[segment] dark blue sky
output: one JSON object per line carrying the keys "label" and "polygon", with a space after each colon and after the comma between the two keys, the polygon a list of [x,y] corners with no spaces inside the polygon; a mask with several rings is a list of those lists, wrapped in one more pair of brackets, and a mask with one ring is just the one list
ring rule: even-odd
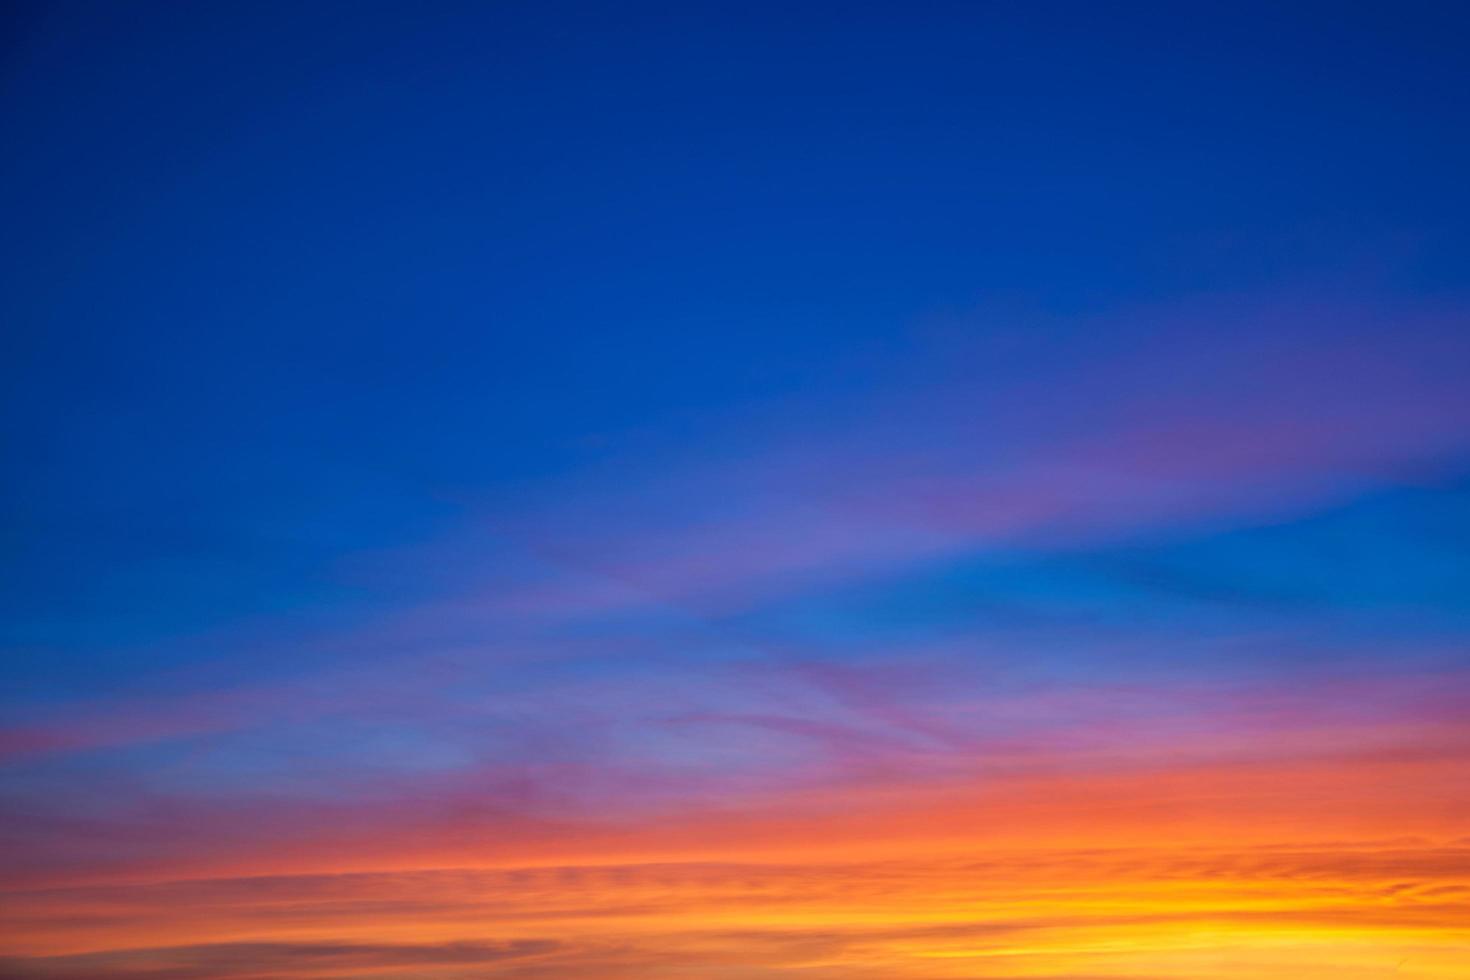
{"label": "dark blue sky", "polygon": [[[795,403],[803,423],[840,430],[876,387],[924,389],[934,364],[910,365],[915,349],[992,342],[996,321],[1042,322],[1041,360],[1077,367],[1108,347],[1099,326],[1183,304],[1210,311],[1297,300],[1334,309],[1372,306],[1390,339],[1396,318],[1462,308],[1467,282],[1466,12],[1455,4],[177,4],[9,4],[0,103],[8,137],[1,167],[7,437],[5,612],[17,654],[77,684],[74,655],[112,679],[147,663],[156,644],[274,616],[299,617],[301,628],[432,594],[451,573],[439,566],[343,575],[342,561],[456,536],[468,513],[516,524],[529,502],[551,498],[576,527],[575,500],[625,492],[628,474],[708,454],[738,458]],[[1091,412],[1077,386],[1038,383],[1028,398]],[[984,391],[1006,372],[984,360],[963,377]],[[717,485],[735,514],[760,506]],[[892,438],[905,445],[928,438],[906,422]]]}

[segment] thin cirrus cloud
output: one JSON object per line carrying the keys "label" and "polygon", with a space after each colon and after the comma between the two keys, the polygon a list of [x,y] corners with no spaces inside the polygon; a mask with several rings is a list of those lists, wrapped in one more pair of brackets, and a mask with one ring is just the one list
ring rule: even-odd
{"label": "thin cirrus cloud", "polygon": [[808,421],[799,396],[776,411],[794,418],[795,436],[725,447],[721,464],[678,464],[632,476],[636,505],[618,506],[620,496],[555,496],[556,506],[505,525],[508,536],[569,573],[570,582],[497,595],[492,601],[509,609],[561,615],[692,597],[706,601],[752,601],[765,589],[790,588],[990,547],[1083,544],[1183,525],[1300,513],[1448,463],[1457,467],[1467,446],[1463,421],[1470,407],[1459,377],[1469,358],[1462,317],[1444,313],[1387,314],[1376,324],[1357,311],[1284,301],[1225,313],[1182,310],[1098,319],[1069,342],[1081,349],[1059,367],[1047,359],[1062,337],[1042,327],[981,348],[936,342],[931,366],[895,371],[888,393],[826,424]]}
{"label": "thin cirrus cloud", "polygon": [[[1127,536],[1308,511],[1318,502],[1337,502],[1459,456],[1466,406],[1458,369],[1465,363],[1463,333],[1448,315],[1414,314],[1415,329],[1352,323],[1364,342],[1325,341],[1349,314],[1283,301],[1214,325],[1216,341],[1200,347],[1197,311],[1100,320],[1069,371],[1049,365],[1048,330],[1034,330],[991,349],[936,352],[929,367],[892,369],[888,393],[844,425],[807,427],[799,443],[750,435],[700,454],[726,457],[717,465],[670,458],[654,469],[630,459],[635,509],[625,489],[604,491],[595,472],[575,487],[548,487],[541,506],[493,517],[500,545],[446,559],[467,584],[483,578],[492,584],[412,607],[316,645],[357,659],[359,650],[400,644],[419,654],[426,641],[470,646],[493,657],[577,656],[578,644],[562,637],[580,621],[623,612],[653,616],[629,642],[636,646],[696,621],[866,581],[898,578],[989,550],[1083,548]],[[69,731],[23,727],[5,734],[6,751],[23,754],[107,742],[99,727],[148,739],[153,728],[223,728],[263,707],[248,678],[240,691],[203,695],[201,709],[143,707],[131,722],[102,706]],[[432,548],[418,556],[387,556],[426,566],[443,564]],[[327,701],[353,702],[352,685],[342,685]],[[1031,364],[1036,375],[988,386]],[[421,661],[401,683],[423,686]],[[897,382],[906,374],[931,379],[931,385]],[[1178,378],[1175,383],[1143,385],[1146,378]],[[860,420],[861,441],[845,435]],[[799,400],[782,411],[803,414]],[[324,655],[304,649],[304,663]]]}

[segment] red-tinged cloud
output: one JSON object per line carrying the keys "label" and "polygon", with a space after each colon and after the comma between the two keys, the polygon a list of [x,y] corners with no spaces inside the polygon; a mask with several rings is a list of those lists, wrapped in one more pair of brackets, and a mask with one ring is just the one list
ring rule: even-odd
{"label": "red-tinged cloud", "polygon": [[[247,863],[260,870],[288,870],[319,857],[333,867],[436,866],[524,860],[585,860],[599,853],[622,860],[651,849],[674,856],[825,850],[868,838],[905,846],[989,836],[998,841],[1060,841],[1077,834],[1147,833],[1197,840],[1293,839],[1330,831],[1340,836],[1453,833],[1455,812],[1470,803],[1463,787],[1470,737],[1452,699],[1416,718],[1412,698],[1398,711],[1378,714],[1316,707],[1311,697],[1247,692],[1228,698],[1197,692],[1185,718],[1165,691],[1146,697],[1134,690],[1121,715],[1102,692],[1067,697],[1044,691],[1030,707],[998,700],[989,710],[1013,717],[995,730],[945,738],[855,713],[845,721],[766,713],[665,714],[662,724],[672,738],[704,747],[766,738],[756,777],[738,783],[724,755],[704,767],[664,755],[610,754],[560,761],[539,756],[437,771],[326,777],[315,796],[263,793],[189,797],[119,784],[104,804],[94,796],[59,813],[8,814],[9,874],[38,884],[87,877],[128,877],[209,873]],[[1025,717],[1059,719],[1042,725]]]}
{"label": "red-tinged cloud", "polygon": [[[1368,840],[1228,848],[1143,841],[1113,847],[995,848],[978,839],[919,854],[841,855],[789,860],[677,861],[206,879],[128,888],[94,887],[33,892],[4,914],[6,925],[28,935],[33,952],[11,960],[11,976],[141,975],[214,977],[375,975],[410,968],[418,975],[466,975],[580,977],[605,967],[655,976],[727,966],[758,976],[810,975],[812,969],[920,977],[949,976],[929,959],[996,958],[960,976],[1006,976],[1040,954],[1063,976],[1115,968],[1119,952],[1138,976],[1148,955],[1185,946],[1203,931],[1267,949],[1293,944],[1320,949],[1320,935],[1350,936],[1349,948],[1454,947],[1470,887],[1470,852],[1464,845]],[[189,945],[154,944],[153,936],[194,936]],[[282,931],[298,937],[289,942],[257,938]],[[125,938],[134,948],[94,948]],[[859,851],[873,850],[872,842],[847,841]],[[486,940],[487,930],[512,939]]]}
{"label": "red-tinged cloud", "polygon": [[258,942],[126,950],[1,962],[7,976],[75,979],[112,977],[139,980],[211,980],[215,978],[344,976],[465,966],[481,968],[508,960],[542,956],[558,947],[550,940],[522,940],[499,945],[469,942],[431,945],[300,942]]}

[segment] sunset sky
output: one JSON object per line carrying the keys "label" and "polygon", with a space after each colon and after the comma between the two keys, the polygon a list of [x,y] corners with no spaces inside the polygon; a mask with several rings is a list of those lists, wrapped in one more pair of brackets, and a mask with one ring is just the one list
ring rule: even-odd
{"label": "sunset sky", "polygon": [[0,11],[0,362],[5,451],[0,609],[0,979],[13,980],[1447,980],[1470,978],[1470,80],[1470,6],[1455,3],[711,2],[15,2]]}

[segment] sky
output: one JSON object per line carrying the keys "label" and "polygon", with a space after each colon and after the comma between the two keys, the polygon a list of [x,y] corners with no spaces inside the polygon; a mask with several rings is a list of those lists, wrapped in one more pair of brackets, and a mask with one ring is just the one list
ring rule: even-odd
{"label": "sky", "polygon": [[1470,12],[1455,3],[563,2],[15,3],[0,12],[0,389],[5,467],[0,499],[0,976],[9,980],[1224,980],[1452,980],[1470,975],[1470,65],[1462,56]]}

